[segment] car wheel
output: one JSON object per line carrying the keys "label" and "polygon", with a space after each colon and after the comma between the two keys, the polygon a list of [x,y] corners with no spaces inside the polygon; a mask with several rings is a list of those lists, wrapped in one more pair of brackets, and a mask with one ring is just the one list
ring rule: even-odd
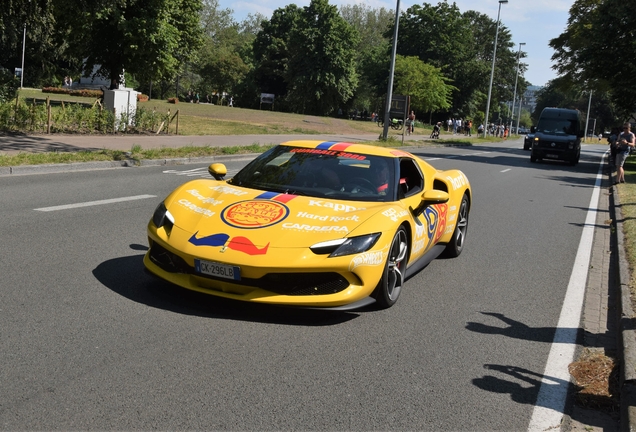
{"label": "car wheel", "polygon": [[530,159],[531,163],[535,163],[537,160],[536,156],[535,155],[533,151],[530,156]]}
{"label": "car wheel", "polygon": [[406,262],[408,249],[407,234],[404,228],[400,227],[397,231],[391,243],[384,269],[383,275],[373,294],[379,307],[382,308],[389,308],[397,301],[405,282],[405,278]]}
{"label": "car wheel", "polygon": [[464,194],[457,217],[457,223],[451,239],[443,253],[445,257],[454,258],[459,256],[463,249],[467,232],[469,213],[469,204],[468,195]]}

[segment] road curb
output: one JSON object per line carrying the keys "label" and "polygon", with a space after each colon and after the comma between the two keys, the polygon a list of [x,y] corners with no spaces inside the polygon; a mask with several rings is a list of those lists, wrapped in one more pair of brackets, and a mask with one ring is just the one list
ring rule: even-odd
{"label": "road curb", "polygon": [[[618,254],[613,258],[617,266],[616,275],[620,295],[618,297],[619,305],[618,326],[620,332],[618,336],[620,363],[620,427],[622,431],[636,431],[636,335],[634,322],[634,311],[632,305],[630,287],[630,272],[625,250],[623,226],[623,218],[620,200],[615,187],[611,187],[610,200],[611,217],[614,219],[616,228],[613,233],[614,242]],[[609,178],[612,183],[612,173],[610,168]]]}

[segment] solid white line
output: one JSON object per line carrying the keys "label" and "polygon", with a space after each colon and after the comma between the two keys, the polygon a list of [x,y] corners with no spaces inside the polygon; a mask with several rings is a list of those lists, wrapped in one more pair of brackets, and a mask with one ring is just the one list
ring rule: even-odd
{"label": "solid white line", "polygon": [[536,402],[527,431],[543,431],[560,429],[564,411],[566,398],[570,381],[568,366],[574,359],[576,347],[576,338],[580,324],[593,241],[602,176],[602,169],[607,152],[601,159],[580,242],[551,348]]}
{"label": "solid white line", "polygon": [[512,169],[506,169],[499,172],[504,173],[509,171]]}
{"label": "solid white line", "polygon": [[139,196],[134,196],[118,198],[95,201],[64,205],[48,207],[34,209],[34,210],[46,212],[62,210],[85,207],[100,205],[110,204],[120,202],[130,201],[151,198],[155,198],[155,195],[137,195]]}

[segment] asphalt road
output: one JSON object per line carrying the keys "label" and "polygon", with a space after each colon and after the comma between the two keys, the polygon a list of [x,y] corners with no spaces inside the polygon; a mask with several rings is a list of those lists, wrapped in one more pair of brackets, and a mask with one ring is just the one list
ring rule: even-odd
{"label": "asphalt road", "polygon": [[[0,215],[3,225],[0,237],[0,428],[4,430],[172,429],[187,430],[527,430],[572,269],[601,156],[607,146],[585,146],[578,167],[557,163],[531,164],[520,140],[470,148],[421,148],[414,151],[439,169],[460,168],[472,182],[474,196],[466,247],[460,258],[435,261],[410,280],[393,309],[335,313],[267,307],[231,302],[181,290],[151,278],[141,270],[146,244],[145,225],[161,199],[190,176],[206,175],[205,165],[131,168],[51,174],[0,177]],[[123,202],[56,209],[51,207],[135,196]],[[243,163],[227,163],[231,174]]]}

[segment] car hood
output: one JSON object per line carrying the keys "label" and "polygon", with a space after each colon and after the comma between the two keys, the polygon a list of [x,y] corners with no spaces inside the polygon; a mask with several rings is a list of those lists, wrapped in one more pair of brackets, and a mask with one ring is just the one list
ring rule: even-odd
{"label": "car hood", "polygon": [[195,180],[184,185],[173,192],[165,201],[166,207],[173,217],[175,226],[191,234],[189,242],[196,245],[220,246],[228,241],[238,241],[257,247],[308,247],[319,242],[389,229],[388,225],[366,224],[374,229],[362,227],[368,220],[379,212],[396,206],[396,203],[379,203],[356,201],[333,200],[256,190],[230,185],[223,181]]}

